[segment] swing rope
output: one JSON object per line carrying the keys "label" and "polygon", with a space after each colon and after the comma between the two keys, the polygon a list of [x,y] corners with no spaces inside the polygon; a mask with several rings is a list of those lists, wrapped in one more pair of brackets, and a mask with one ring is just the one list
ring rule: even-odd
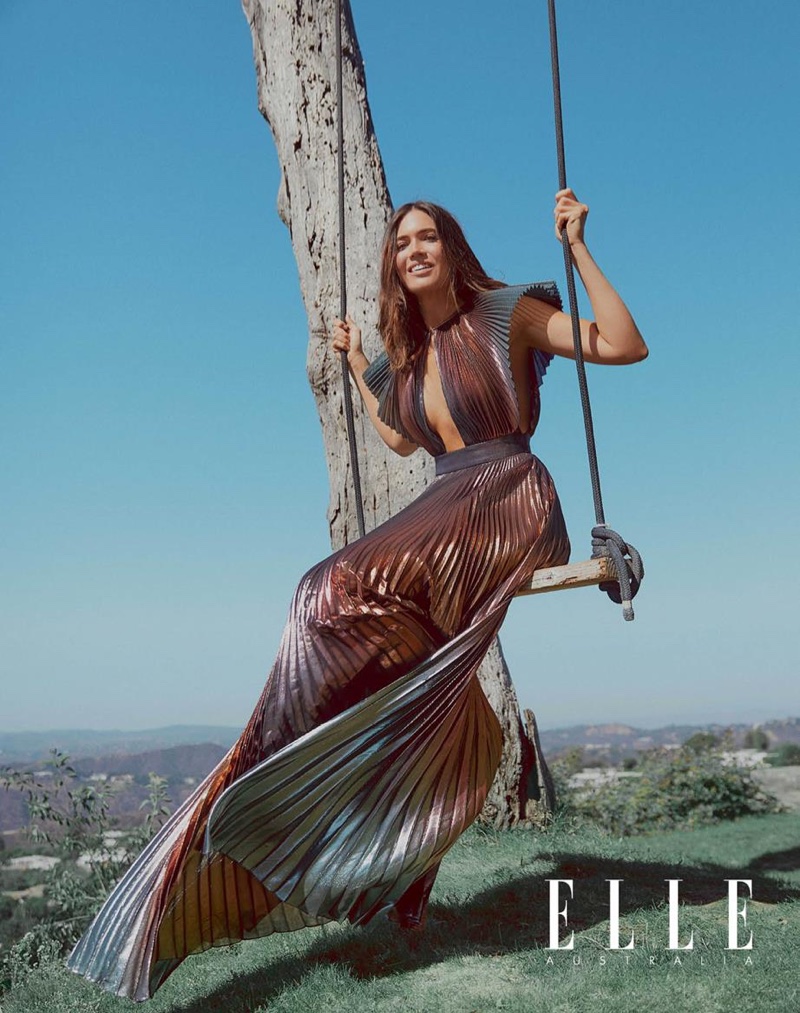
{"label": "swing rope", "polygon": [[[340,304],[339,317],[344,322],[347,312],[345,228],[345,198],[343,100],[343,55],[341,24],[342,20],[341,0],[335,0],[335,30],[336,68],[337,145],[338,195],[338,247]],[[349,455],[355,499],[356,512],[359,537],[364,537],[365,530],[362,491],[354,422],[352,398],[347,353],[341,350],[340,359],[342,372],[344,408],[348,435]]]}
{"label": "swing rope", "polygon": [[[644,575],[642,559],[638,552],[606,524],[603,505],[591,408],[582,345],[572,255],[565,227],[561,236],[572,327],[575,359],[583,416],[596,523],[592,530],[592,559],[607,559],[613,572],[613,579],[603,581],[598,585],[614,601],[622,605],[625,620],[634,620],[632,601],[638,590]],[[341,0],[335,0],[336,94],[337,116],[338,220],[338,237],[340,304],[340,319],[344,320],[347,312],[346,279],[345,187],[344,158],[342,8]],[[343,395],[359,537],[365,534],[362,493],[355,430],[347,353],[342,351],[340,355],[343,383]],[[548,0],[559,189],[567,188],[556,20],[554,0]]]}
{"label": "swing rope", "polygon": [[[592,415],[582,346],[573,261],[566,226],[561,233],[576,366],[582,409],[596,522],[596,526],[592,529],[592,558],[607,557],[613,565],[615,580],[600,583],[600,589],[606,592],[613,601],[622,605],[624,620],[634,620],[632,601],[638,590],[644,575],[643,563],[639,553],[606,524],[603,505]],[[559,190],[567,188],[555,4],[555,0],[548,0],[548,6]]]}

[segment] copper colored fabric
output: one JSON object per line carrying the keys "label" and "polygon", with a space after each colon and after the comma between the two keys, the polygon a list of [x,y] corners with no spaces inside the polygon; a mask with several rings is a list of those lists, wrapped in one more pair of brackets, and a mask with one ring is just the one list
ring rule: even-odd
{"label": "copper colored fabric", "polygon": [[[553,286],[504,288],[478,296],[475,306],[430,334],[449,412],[467,446],[517,434],[496,457],[443,474],[411,505],[373,531],[310,569],[297,587],[276,661],[251,718],[236,745],[165,825],[126,874],[69,957],[69,966],[114,992],[138,1000],[147,999],[186,956],[212,946],[343,918],[359,924],[392,909],[407,922],[421,919],[441,857],[479,813],[499,762],[503,736],[475,675],[514,594],[536,568],[566,562],[570,550],[551,477],[519,436],[519,409],[508,356],[509,321],[516,301],[526,293],[557,303]],[[395,377],[384,354],[369,367],[367,381],[379,399],[381,416],[390,426],[438,456],[445,446],[428,425],[422,397],[423,355],[410,373]],[[549,358],[538,352],[530,354],[529,390],[531,432],[539,415],[539,385]]]}

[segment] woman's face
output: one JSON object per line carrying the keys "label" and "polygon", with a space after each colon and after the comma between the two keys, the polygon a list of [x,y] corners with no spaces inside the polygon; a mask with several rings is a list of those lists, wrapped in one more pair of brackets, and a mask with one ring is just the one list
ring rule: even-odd
{"label": "woman's face", "polygon": [[448,290],[449,274],[447,259],[435,222],[426,212],[415,208],[408,212],[401,220],[398,226],[395,243],[395,266],[400,282],[407,291],[418,298]]}

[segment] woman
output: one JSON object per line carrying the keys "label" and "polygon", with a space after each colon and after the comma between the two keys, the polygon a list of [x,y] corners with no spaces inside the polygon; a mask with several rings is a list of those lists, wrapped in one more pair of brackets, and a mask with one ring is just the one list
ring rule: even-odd
{"label": "woman", "polygon": [[[552,480],[527,446],[539,414],[538,386],[552,355],[572,355],[572,330],[552,283],[508,288],[486,276],[451,215],[434,205],[418,203],[402,207],[390,222],[382,258],[381,329],[387,350],[369,365],[354,321],[336,321],[332,347],[345,351],[376,430],[393,450],[407,455],[421,445],[437,458],[437,479],[416,501],[378,528],[315,566],[299,582],[274,668],[246,729],[226,757],[163,827],[118,885],[69,958],[69,966],[121,995],[146,1000],[187,954],[216,945],[345,918],[361,924],[383,911],[408,929],[420,925],[440,859],[481,809],[501,755],[501,729],[474,675],[514,595],[538,567],[566,562],[570,548]],[[596,320],[581,322],[585,357],[594,363],[629,363],[643,358],[648,352],[626,307],[598,269],[582,240],[587,207],[568,189],[556,195],[556,233],[565,226]]]}

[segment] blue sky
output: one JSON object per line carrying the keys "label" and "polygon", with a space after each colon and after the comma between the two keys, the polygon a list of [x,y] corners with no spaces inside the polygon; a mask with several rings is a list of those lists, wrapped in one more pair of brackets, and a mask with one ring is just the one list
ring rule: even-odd
{"label": "blue sky", "polygon": [[[0,9],[0,222],[0,603],[1,729],[132,728],[178,723],[243,724],[273,658],[295,580],[327,551],[327,478],[315,410],[304,376],[306,328],[288,235],[274,212],[279,173],[269,131],[257,112],[250,34],[239,6],[198,0],[190,8],[144,0],[134,4],[5,2]],[[572,1],[559,9],[569,180],[591,207],[588,236],[597,258],[628,301],[651,348],[651,358],[633,369],[589,369],[608,521],[642,550],[649,572],[631,625],[594,589],[514,602],[502,639],[523,704],[534,708],[543,728],[585,722],[754,721],[800,713],[797,689],[797,308],[798,163],[796,50],[800,16],[796,4]],[[485,3],[449,0],[413,8],[354,0],[353,11],[366,64],[371,105],[394,200],[428,197],[454,210],[488,270],[511,283],[563,275],[550,221],[555,175],[545,4]],[[548,374],[536,450],[557,478],[577,558],[587,557],[592,513],[573,366],[565,360]]]}

